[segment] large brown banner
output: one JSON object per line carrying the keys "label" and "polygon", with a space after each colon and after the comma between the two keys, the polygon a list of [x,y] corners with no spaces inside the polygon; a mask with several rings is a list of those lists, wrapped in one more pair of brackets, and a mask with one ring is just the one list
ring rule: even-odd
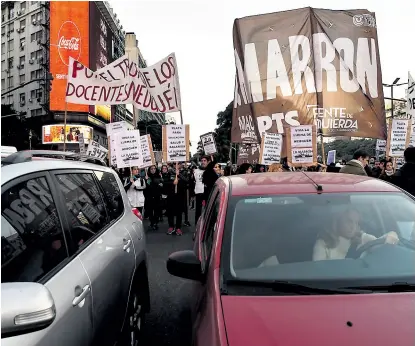
{"label": "large brown banner", "polygon": [[341,11],[307,8],[248,17],[234,20],[233,34],[236,69],[236,79],[232,128],[232,142],[241,143],[260,143],[259,138],[263,132],[284,133],[284,127],[315,124],[326,136],[368,137],[386,139],[386,124],[375,14],[366,10],[355,10]]}
{"label": "large brown banner", "polygon": [[258,144],[248,145],[250,144],[241,144],[239,147],[237,159],[237,165],[241,165],[243,163],[258,164],[259,162],[260,145]]}

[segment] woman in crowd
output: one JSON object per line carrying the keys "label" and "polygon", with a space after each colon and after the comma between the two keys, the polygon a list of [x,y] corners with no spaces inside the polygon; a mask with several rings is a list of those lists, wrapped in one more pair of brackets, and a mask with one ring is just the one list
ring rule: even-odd
{"label": "woman in crowd", "polygon": [[384,166],[381,173],[379,177],[379,179],[389,182],[392,182],[392,178],[395,171],[393,167],[393,163],[389,161],[384,165]]}
{"label": "woman in crowd", "polygon": [[218,176],[219,177],[221,177],[223,174],[223,172],[220,164],[218,163],[216,163],[214,167],[214,170]]}
{"label": "woman in crowd", "polygon": [[252,165],[248,163],[244,163],[242,164],[241,164],[237,172],[237,174],[248,174],[252,173],[253,169]]}
{"label": "woman in crowd", "polygon": [[158,224],[160,217],[161,201],[161,197],[163,185],[163,181],[161,176],[156,166],[152,164],[149,168],[147,172],[147,177],[146,181],[147,185],[146,191],[147,191],[146,199],[147,201],[146,206],[148,214],[150,221],[150,227],[154,230],[158,230]]}
{"label": "woman in crowd", "polygon": [[202,182],[204,186],[203,201],[203,205],[205,205],[207,200],[208,200],[210,194],[217,179],[219,178],[217,172],[215,171],[215,167],[218,163],[213,159],[213,155],[210,161],[206,167],[203,173],[202,178]]}
{"label": "woman in crowd", "polygon": [[274,163],[270,165],[268,169],[268,172],[284,172],[283,167],[282,169],[282,164],[278,163]]}
{"label": "woman in crowd", "polygon": [[[321,260],[340,259],[344,259],[347,257],[353,258],[360,246],[377,239],[375,236],[366,233],[361,230],[359,225],[360,217],[359,212],[353,209],[348,209],[348,210],[337,215],[332,220],[332,224],[330,228],[322,231],[319,235],[314,247],[313,256],[313,261]],[[381,237],[385,239],[385,243],[392,244],[397,244],[399,241],[398,235],[394,232],[389,232]]]}
{"label": "woman in crowd", "polygon": [[163,164],[161,168],[161,175],[163,186],[162,185],[161,198],[160,217],[160,221],[162,221],[164,216],[168,215],[167,214],[167,199],[171,189],[172,185],[172,181],[170,180],[171,174],[171,173],[168,166],[164,164]]}
{"label": "woman in crowd", "polygon": [[138,167],[133,167],[131,177],[125,178],[124,183],[124,187],[126,191],[132,207],[137,208],[142,214],[145,201],[143,190],[147,187],[145,181],[139,174]]}

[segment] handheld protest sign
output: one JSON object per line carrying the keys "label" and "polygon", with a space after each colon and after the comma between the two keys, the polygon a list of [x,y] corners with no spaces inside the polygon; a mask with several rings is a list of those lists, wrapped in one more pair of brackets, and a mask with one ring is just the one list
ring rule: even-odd
{"label": "handheld protest sign", "polygon": [[405,150],[409,145],[411,137],[411,130],[410,126],[411,120],[397,119],[389,119],[389,127],[387,143],[386,148],[386,155],[390,157],[402,157]]}
{"label": "handheld protest sign", "polygon": [[280,163],[281,159],[282,143],[282,135],[275,133],[264,133],[262,137],[260,150],[259,161],[260,165],[270,165],[274,163]]}
{"label": "handheld protest sign", "polygon": [[203,149],[206,155],[212,155],[216,153],[217,153],[217,149],[215,141],[214,135],[212,132],[201,135],[200,138],[202,143]]}
{"label": "handheld protest sign", "polygon": [[287,162],[290,167],[308,167],[317,165],[317,133],[315,125],[301,125],[299,126],[291,127],[287,128],[286,144],[287,148]]}
{"label": "handheld protest sign", "polygon": [[165,162],[184,162],[188,160],[189,152],[189,125],[181,125],[172,124],[168,125],[163,125],[163,156]]}

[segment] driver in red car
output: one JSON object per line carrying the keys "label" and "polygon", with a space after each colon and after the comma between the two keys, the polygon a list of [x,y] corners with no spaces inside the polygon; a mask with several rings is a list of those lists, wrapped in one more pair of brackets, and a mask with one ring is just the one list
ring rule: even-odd
{"label": "driver in red car", "polygon": [[[350,209],[338,217],[333,219],[331,230],[325,230],[320,233],[314,247],[313,256],[313,261],[335,259],[344,259],[347,257],[354,258],[353,254],[358,251],[361,246],[369,242],[378,239],[374,236],[366,233],[361,230],[359,226],[360,215],[358,211]],[[392,231],[387,233],[380,238],[385,238],[385,243],[390,244],[396,244],[400,241],[397,233]]]}

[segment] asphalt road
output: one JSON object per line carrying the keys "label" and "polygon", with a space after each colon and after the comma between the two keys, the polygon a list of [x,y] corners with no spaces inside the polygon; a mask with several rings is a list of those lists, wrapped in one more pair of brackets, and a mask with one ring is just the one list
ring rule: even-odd
{"label": "asphalt road", "polygon": [[[166,261],[169,255],[173,252],[192,248],[193,244],[192,235],[194,231],[194,212],[189,210],[189,217],[192,227],[183,227],[184,236],[167,235],[167,218],[165,217],[163,223],[159,224],[159,230],[155,231],[147,230],[147,242],[149,261],[149,274],[151,301],[151,311],[146,317],[146,322],[143,330],[144,334],[144,346],[165,345],[186,346],[191,344],[191,326],[189,304],[189,299],[191,292],[192,283],[191,281],[171,276],[166,269]],[[149,224],[148,221],[144,221],[147,228]]]}

